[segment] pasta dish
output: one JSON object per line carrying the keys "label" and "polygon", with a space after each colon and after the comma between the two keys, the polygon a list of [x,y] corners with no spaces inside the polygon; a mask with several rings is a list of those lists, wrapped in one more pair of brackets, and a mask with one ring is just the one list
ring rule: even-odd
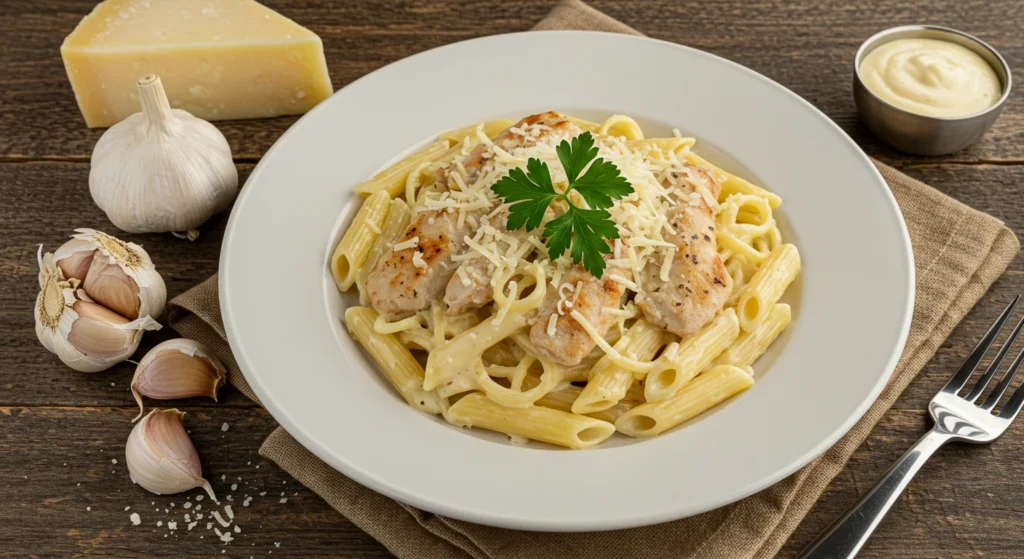
{"label": "pasta dish", "polygon": [[356,187],[364,201],[333,253],[329,267],[340,291],[357,290],[360,303],[345,310],[345,324],[408,405],[457,425],[506,433],[515,442],[534,440],[575,449],[595,447],[617,431],[632,438],[657,436],[754,385],[752,366],[792,320],[789,306],[778,301],[801,270],[797,247],[784,242],[774,216],[781,197],[709,163],[693,151],[695,139],[679,135],[648,139],[634,119],[617,114],[598,124],[549,111],[516,121],[496,120],[452,130]]}

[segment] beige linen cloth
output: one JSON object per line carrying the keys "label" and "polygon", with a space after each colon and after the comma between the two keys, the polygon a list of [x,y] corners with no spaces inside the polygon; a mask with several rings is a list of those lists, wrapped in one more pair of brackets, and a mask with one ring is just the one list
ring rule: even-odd
{"label": "beige linen cloth", "polygon": [[[259,451],[327,501],[331,506],[403,559],[468,559],[657,558],[765,558],[774,556],[824,490],[876,424],[965,315],[1014,258],[1020,247],[1015,235],[997,219],[966,206],[924,184],[882,164],[876,163],[899,203],[911,236],[916,266],[916,302],[910,334],[891,381],[862,419],[831,449],[804,468],[779,483],[741,501],[698,516],[654,526],[617,531],[583,534],[533,533],[487,527],[430,514],[391,500],[358,484],[326,465],[279,427],[265,442]],[[216,276],[171,301],[170,325],[181,334],[208,344],[229,367],[230,380],[242,393],[255,400],[227,345],[218,300]],[[585,29],[640,34],[576,0],[561,3],[536,29]]]}

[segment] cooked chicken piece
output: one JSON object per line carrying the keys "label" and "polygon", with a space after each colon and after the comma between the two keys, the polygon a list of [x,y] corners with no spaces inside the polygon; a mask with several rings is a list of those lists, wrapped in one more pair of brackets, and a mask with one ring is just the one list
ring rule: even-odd
{"label": "cooked chicken piece", "polygon": [[[577,126],[558,113],[550,111],[525,117],[514,125],[495,136],[491,141],[496,145],[506,151],[520,147],[533,145],[553,134],[557,133],[570,138],[580,133]],[[438,183],[447,184],[455,189],[457,183],[453,178],[453,173],[461,173],[464,184],[469,185],[475,182],[480,172],[489,159],[483,156],[489,151],[489,146],[481,143],[461,160],[462,170],[456,163],[436,170],[435,177]],[[511,130],[515,129],[523,130],[526,126],[537,126],[535,135],[524,136]]]}
{"label": "cooked chicken piece", "polygon": [[[417,246],[394,252],[379,261],[376,269],[368,276],[366,286],[374,310],[391,317],[397,317],[425,309],[434,301],[440,299],[457,268],[451,257],[465,252],[464,238],[473,233],[472,220],[466,219],[462,227],[457,226],[458,214],[454,212],[429,211],[418,213],[403,235],[400,243],[416,238]],[[508,128],[493,139],[494,143],[507,150],[532,143],[558,130],[567,134],[578,133],[578,129],[558,113],[548,112],[524,118],[513,127],[518,128],[533,124],[544,125],[551,129],[539,129],[536,136],[524,136]],[[461,160],[438,171],[438,180],[454,188],[457,182],[451,177],[458,173],[466,185],[473,184],[488,159],[483,157],[488,147],[482,144]]]}
{"label": "cooked chicken piece", "polygon": [[366,288],[373,308],[380,313],[394,318],[428,308],[433,301],[439,298],[456,268],[451,256],[462,253],[465,248],[464,238],[471,232],[468,224],[458,227],[458,213],[431,211],[417,213],[398,244],[417,238],[416,246],[393,252],[380,260],[375,270],[367,277]]}
{"label": "cooked chicken piece", "polygon": [[[561,298],[559,290],[549,286],[544,301],[539,310],[538,320],[530,330],[530,340],[544,356],[557,363],[568,366],[576,365],[593,350],[596,344],[588,332],[570,315],[572,311],[579,311],[590,324],[603,336],[616,321],[616,316],[602,311],[606,307],[620,309],[625,288],[611,277],[618,276],[629,280],[632,275],[628,269],[609,265],[605,270],[602,278],[598,279],[578,265],[570,269],[562,278],[562,282],[573,285],[574,289],[565,299],[573,304],[563,303],[564,315],[558,316],[553,335],[548,335],[548,325],[551,316],[558,313],[558,305]],[[579,294],[574,288],[579,285]]]}
{"label": "cooked chicken piece", "polygon": [[[447,315],[457,315],[472,309],[480,308],[493,300],[493,288],[490,281],[495,269],[494,264],[485,257],[477,257],[463,262],[460,266],[461,270],[456,272],[451,278],[447,285],[444,300],[447,306]],[[528,234],[524,227],[514,231],[510,231],[506,228],[508,211],[503,211],[490,221],[495,230],[520,242],[524,241]],[[499,254],[503,255],[508,251],[509,243],[500,238],[496,240],[496,249]]]}
{"label": "cooked chicken piece", "polygon": [[[490,282],[494,269],[493,263],[482,257],[465,261],[461,266],[464,270],[451,277],[444,296],[448,314],[453,315],[460,314],[468,310],[482,307],[493,300],[493,289]],[[536,135],[522,136],[506,130],[493,140],[499,146],[507,150],[523,145],[530,145],[555,134],[569,138],[573,137],[581,132],[577,126],[557,113],[549,112],[525,118],[512,127],[521,129],[530,125],[542,125],[548,128],[538,129]],[[481,157],[488,147],[480,145],[463,160],[467,176],[463,178],[469,183],[475,179],[479,169],[486,160]],[[528,235],[524,228],[510,232],[506,227],[508,211],[504,211],[495,216],[491,221],[492,226],[500,232],[521,241]],[[499,239],[496,244],[499,254],[504,254],[508,248],[508,243]],[[447,172],[449,177],[453,169],[449,168]],[[463,276],[468,279],[468,284],[464,281]]]}
{"label": "cooked chicken piece", "polygon": [[[666,236],[665,240],[678,246],[669,270],[667,282],[661,279],[661,262],[649,261],[637,280],[646,296],[638,305],[649,322],[683,337],[693,334],[711,320],[723,307],[732,290],[732,281],[717,251],[715,227],[715,211],[702,199],[697,203],[682,202],[667,213],[668,223],[676,234]],[[717,196],[721,188],[715,177],[705,169],[687,165],[683,170],[672,173],[665,186],[677,186],[685,193],[694,192],[698,185],[705,187],[713,198]]]}

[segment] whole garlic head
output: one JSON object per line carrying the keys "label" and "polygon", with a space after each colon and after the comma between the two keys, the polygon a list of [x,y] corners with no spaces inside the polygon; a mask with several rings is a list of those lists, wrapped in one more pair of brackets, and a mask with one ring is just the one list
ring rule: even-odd
{"label": "whole garlic head", "polygon": [[140,79],[137,84],[142,110],[108,129],[97,144],[92,155],[89,182],[92,197],[114,225],[127,232],[192,232],[211,216],[229,207],[237,194],[238,177],[226,139],[213,125],[183,110],[171,108],[158,75],[149,75]]}
{"label": "whole garlic head", "polygon": [[76,229],[76,234],[53,254],[54,262],[63,275],[63,279],[77,279],[91,299],[126,318],[132,320],[146,316],[157,317],[165,307],[167,295],[165,283],[157,272],[147,252],[137,244],[123,241],[102,232],[86,228]]}
{"label": "whole garlic head", "polygon": [[198,454],[184,427],[182,419],[185,414],[176,409],[166,410],[155,410],[142,419],[133,429],[126,444],[125,454],[126,462],[132,480],[150,492],[160,495],[173,494],[199,487],[204,488],[213,500],[217,500],[210,484],[202,476],[202,469]]}
{"label": "whole garlic head", "polygon": [[115,364],[125,360],[135,352],[145,330],[157,330],[161,325],[147,315],[132,321],[91,300],[85,292],[78,288],[79,279],[64,280],[63,272],[56,265],[52,253],[42,254],[41,246],[37,257],[40,268],[39,276],[40,290],[34,310],[37,336],[44,347],[56,355],[69,367],[82,372],[94,372],[104,370]]}

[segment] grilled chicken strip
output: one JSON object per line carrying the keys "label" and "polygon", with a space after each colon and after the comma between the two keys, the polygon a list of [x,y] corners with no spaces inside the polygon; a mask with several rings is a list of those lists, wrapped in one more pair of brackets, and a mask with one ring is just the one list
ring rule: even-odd
{"label": "grilled chicken strip", "polygon": [[[444,298],[448,314],[454,315],[486,305],[493,299],[493,290],[490,281],[495,266],[488,259],[480,257],[462,262],[463,271],[452,276],[447,286]],[[506,135],[507,130],[493,140],[497,145],[507,150],[523,145],[529,146],[556,134],[569,138],[576,136],[580,131],[578,127],[557,113],[549,112],[528,117],[513,126],[520,129],[530,125],[542,125],[546,127],[538,130],[537,134],[524,137],[517,134]],[[493,227],[500,232],[521,241],[527,236],[525,229],[510,231],[506,228],[508,211],[500,213],[491,220]],[[468,155],[464,164],[469,174],[469,165],[482,165],[481,154],[486,150],[486,146],[481,145]],[[496,242],[499,253],[504,254],[509,245],[501,239]],[[464,284],[462,276],[468,277],[469,285]]]}
{"label": "grilled chicken strip", "polygon": [[[417,213],[398,243],[417,238],[417,246],[393,252],[385,258],[381,259],[377,267],[367,278],[366,287],[373,307],[377,312],[394,318],[428,308],[432,302],[440,297],[456,268],[451,256],[462,253],[465,248],[464,238],[471,232],[467,223],[460,228],[457,223],[458,213],[432,211]],[[414,260],[418,252],[425,265],[416,266]]]}
{"label": "grilled chicken strip", "polygon": [[[462,270],[453,275],[447,285],[444,298],[447,308],[446,313],[450,315],[457,315],[472,309],[480,308],[493,300],[493,290],[490,280],[494,272],[494,264],[484,257],[479,257],[463,262],[460,267]],[[527,237],[528,232],[523,228],[511,232],[506,227],[508,215],[507,210],[496,215],[491,221],[493,228],[502,234],[521,242]],[[496,248],[499,254],[505,254],[509,247],[509,243],[499,238],[496,242]],[[468,284],[462,281],[465,274]]]}
{"label": "grilled chicken strip", "polygon": [[557,315],[560,298],[559,289],[549,288],[539,311],[538,320],[531,328],[530,338],[533,343],[548,359],[565,366],[575,366],[592,351],[596,344],[588,332],[570,315],[572,310],[579,311],[602,337],[616,321],[616,316],[602,311],[606,307],[620,309],[625,287],[610,277],[617,275],[628,280],[632,275],[628,269],[610,265],[605,269],[602,279],[598,279],[578,265],[570,269],[563,277],[562,282],[580,286],[578,295],[575,290],[565,300],[574,302],[571,308],[563,303],[564,315],[558,316],[553,335],[548,335],[548,326],[551,315]]}
{"label": "grilled chicken strip", "polygon": [[[366,286],[373,309],[392,318],[406,315],[428,308],[432,301],[441,299],[457,267],[451,258],[465,251],[464,237],[473,233],[471,221],[467,219],[462,227],[457,226],[457,212],[428,211],[418,213],[404,233],[400,242],[417,239],[416,247],[393,252],[380,260],[375,270],[368,276]],[[488,160],[483,156],[487,150],[487,145],[480,145],[459,162],[452,164],[438,171],[438,181],[457,189],[456,173],[467,186],[473,183]],[[543,129],[537,136],[525,137],[512,131],[510,127],[496,136],[492,142],[507,150],[528,144],[552,132]],[[526,117],[513,127],[521,127],[532,124],[541,124],[556,129],[567,130],[567,126],[576,127],[556,113],[550,112]],[[423,261],[418,267],[414,258],[418,251]]]}
{"label": "grilled chicken strip", "polygon": [[[717,251],[715,228],[715,213],[702,198],[696,205],[684,202],[672,208],[667,215],[669,224],[675,232],[664,240],[676,245],[677,249],[670,268],[667,281],[661,281],[661,262],[648,262],[638,279],[646,297],[637,303],[649,322],[682,337],[693,334],[710,321],[723,307],[732,290],[732,281]],[[705,187],[713,197],[717,197],[721,187],[715,177],[705,169],[687,164],[684,169],[671,174],[665,186],[677,186],[684,192],[693,192],[698,185]]]}

